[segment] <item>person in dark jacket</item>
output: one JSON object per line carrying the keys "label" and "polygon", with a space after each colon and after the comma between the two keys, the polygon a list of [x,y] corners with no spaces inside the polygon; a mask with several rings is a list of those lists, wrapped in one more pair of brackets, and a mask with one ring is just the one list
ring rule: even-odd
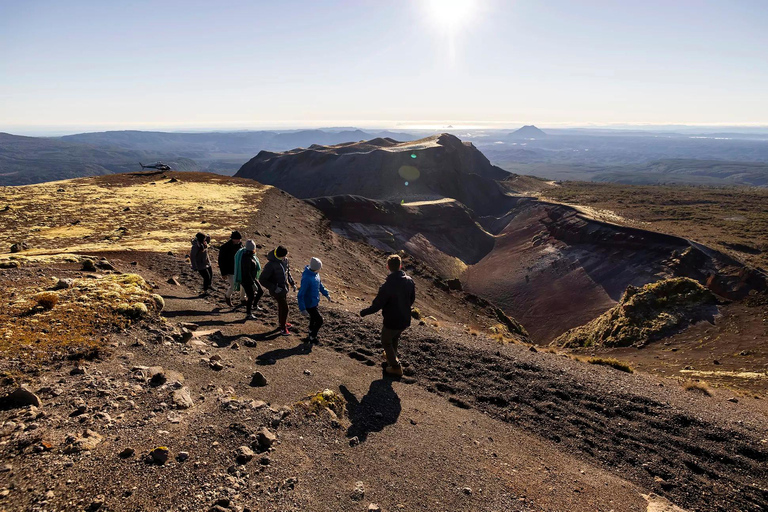
{"label": "person in dark jacket", "polygon": [[[219,251],[218,264],[222,278],[229,283],[223,295],[228,306],[232,307],[232,295],[234,291],[235,256],[238,251],[243,247],[241,234],[237,231],[233,231],[228,241],[222,245]],[[243,292],[244,288],[240,287],[240,300],[244,297]]]}
{"label": "person in dark jacket", "polygon": [[203,295],[207,295],[212,283],[212,270],[208,252],[208,248],[210,243],[210,238],[201,232],[196,234],[195,239],[192,240],[192,245],[190,253],[190,260],[192,269],[198,271],[203,278]]}
{"label": "person in dark jacket", "polygon": [[310,318],[309,329],[308,343],[317,343],[319,331],[323,324],[323,318],[318,310],[321,294],[330,301],[330,294],[323,284],[320,277],[319,273],[322,267],[322,262],[317,258],[313,257],[303,271],[297,299],[301,314]]}
{"label": "person in dark jacket", "polygon": [[264,266],[259,281],[266,288],[277,303],[278,307],[278,316],[280,333],[285,336],[290,335],[289,328],[293,326],[287,322],[288,312],[287,294],[289,284],[295,292],[296,286],[291,274],[287,256],[289,252],[284,246],[279,246],[267,255],[267,262]]}
{"label": "person in dark jacket", "polygon": [[359,312],[362,317],[382,311],[383,321],[383,327],[381,333],[381,341],[387,362],[384,372],[397,377],[404,375],[398,355],[398,347],[400,335],[411,323],[411,307],[415,301],[415,282],[402,271],[402,259],[396,255],[391,255],[387,261],[387,266],[390,273],[385,282],[380,288],[370,307]]}
{"label": "person in dark jacket", "polygon": [[257,318],[252,313],[253,308],[262,311],[258,303],[264,293],[258,281],[262,269],[259,261],[255,254],[255,244],[252,240],[248,240],[243,248],[238,251],[235,256],[235,265],[233,279],[234,287],[243,289],[247,295],[246,312],[246,320]]}

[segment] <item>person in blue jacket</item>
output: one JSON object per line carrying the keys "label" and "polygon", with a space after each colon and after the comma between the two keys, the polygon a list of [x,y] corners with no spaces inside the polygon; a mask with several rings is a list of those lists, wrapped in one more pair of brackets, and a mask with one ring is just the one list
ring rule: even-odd
{"label": "person in blue jacket", "polygon": [[321,292],[331,302],[330,294],[321,281],[319,273],[322,267],[322,262],[317,258],[312,257],[308,266],[306,266],[302,274],[300,289],[298,293],[298,301],[299,309],[302,315],[310,318],[309,331],[309,336],[306,341],[310,343],[317,343],[318,339],[318,333],[323,323],[323,319],[318,310]]}

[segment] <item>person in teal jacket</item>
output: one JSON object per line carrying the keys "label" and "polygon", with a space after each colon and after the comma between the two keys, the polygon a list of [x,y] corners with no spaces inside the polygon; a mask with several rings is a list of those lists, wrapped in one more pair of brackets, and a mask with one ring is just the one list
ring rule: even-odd
{"label": "person in teal jacket", "polygon": [[298,293],[298,301],[299,309],[302,315],[310,318],[308,343],[317,343],[319,330],[323,324],[323,319],[318,310],[318,306],[320,301],[320,294],[325,296],[331,302],[330,294],[321,281],[319,273],[322,267],[322,262],[317,258],[312,257],[308,266],[306,266],[302,274],[300,289]]}
{"label": "person in teal jacket", "polygon": [[246,312],[246,320],[256,319],[252,312],[253,307],[259,312],[263,309],[257,305],[263,294],[263,291],[259,283],[259,279],[261,272],[261,266],[259,261],[255,254],[255,244],[252,240],[248,240],[243,248],[237,251],[235,255],[234,270],[234,291],[239,291],[241,286],[247,295]]}

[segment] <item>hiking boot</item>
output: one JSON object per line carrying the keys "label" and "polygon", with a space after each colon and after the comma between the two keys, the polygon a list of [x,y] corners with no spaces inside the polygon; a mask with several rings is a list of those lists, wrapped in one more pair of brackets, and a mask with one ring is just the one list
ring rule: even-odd
{"label": "hiking boot", "polygon": [[311,343],[316,344],[320,343],[319,342],[318,337],[317,335],[310,335],[310,339]]}
{"label": "hiking boot", "polygon": [[250,313],[248,313],[245,318],[247,320],[255,320],[257,318],[254,314]]}
{"label": "hiking boot", "polygon": [[225,301],[228,307],[232,307],[232,302],[230,297],[229,296],[225,296]]}
{"label": "hiking boot", "polygon": [[261,312],[265,310],[261,307],[257,305],[254,308],[255,310]]}
{"label": "hiking boot", "polygon": [[288,329],[287,327],[280,330],[280,335],[283,336],[291,336],[291,334]]}
{"label": "hiking boot", "polygon": [[386,374],[390,375],[394,377],[402,377],[403,375],[403,371],[402,366],[393,367],[388,365],[384,370]]}
{"label": "hiking boot", "polygon": [[285,325],[285,328],[288,329],[292,328],[293,326],[292,324],[287,322]]}

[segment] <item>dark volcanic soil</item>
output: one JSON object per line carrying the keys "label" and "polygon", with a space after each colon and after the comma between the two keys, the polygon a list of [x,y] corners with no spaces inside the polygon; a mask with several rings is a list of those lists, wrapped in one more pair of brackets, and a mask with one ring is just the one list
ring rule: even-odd
{"label": "dark volcanic soil", "polygon": [[[489,433],[507,424],[532,436],[554,453],[583,462],[665,496],[677,505],[694,510],[764,510],[768,505],[768,489],[766,412],[761,401],[730,403],[720,392],[711,397],[693,395],[671,382],[576,362],[558,355],[532,351],[522,345],[504,345],[447,326],[439,332],[428,326],[415,326],[403,336],[402,354],[407,370],[402,382],[391,384],[374,380],[364,401],[359,378],[378,371],[380,347],[377,341],[379,319],[359,319],[354,313],[365,300],[348,299],[324,309],[327,321],[320,346],[310,351],[320,364],[310,371],[322,379],[298,392],[286,378],[285,388],[270,391],[279,403],[291,404],[317,387],[335,387],[348,398],[346,438],[357,437],[363,444],[407,420],[400,411],[408,409],[410,419],[421,422],[409,406],[410,384],[445,398],[458,416],[480,411],[496,419],[482,427]],[[211,503],[219,495],[252,496],[270,510],[356,510],[345,505],[335,508],[310,500],[313,492],[332,498],[335,494],[317,491],[321,481],[302,472],[297,487],[302,493],[293,495],[286,480],[302,466],[302,456],[321,461],[325,452],[304,451],[334,441],[333,427],[296,414],[280,432],[285,446],[269,456],[276,461],[263,469],[232,467],[231,453],[263,424],[271,424],[273,412],[236,405],[246,410],[233,415],[220,409],[227,399],[252,396],[244,381],[255,368],[269,376],[307,355],[297,337],[276,339],[270,333],[272,304],[267,299],[262,320],[246,324],[211,302],[194,298],[185,288],[162,286],[168,305],[165,316],[173,322],[195,322],[206,345],[189,346],[155,342],[151,332],[133,330],[117,337],[115,352],[81,376],[68,376],[68,364],[43,378],[55,387],[69,388],[115,414],[123,409],[116,394],[131,390],[129,366],[160,364],[183,371],[199,409],[195,421],[147,428],[174,412],[162,404],[164,395],[135,388],[137,412],[124,411],[125,420],[103,430],[95,417],[81,425],[99,429],[108,441],[92,453],[98,468],[109,473],[105,449],[115,454],[130,444],[145,452],[161,442],[195,453],[193,464],[177,465],[189,478],[158,472],[158,484],[168,492],[155,493],[139,488],[158,467],[134,461],[127,473],[115,466],[113,478],[125,479],[122,485],[103,484],[111,496],[123,488],[125,503],[152,510],[153,499],[172,507],[168,494],[191,511],[194,503]],[[3,459],[17,458],[8,481],[15,483],[14,495],[45,501],[25,470],[38,462],[31,450],[48,419],[38,418],[40,427],[4,446]],[[124,270],[136,270],[155,282],[165,275],[180,274],[183,285],[197,285],[197,278],[186,273],[184,262],[167,256],[144,255],[134,267],[114,253],[111,260]],[[67,467],[65,460],[43,451],[39,460],[53,464],[38,477],[70,479],[76,496],[97,494],[85,478],[89,473]],[[494,506],[517,511],[519,494],[500,502],[478,495],[469,503],[446,498],[443,506],[450,510],[493,510]],[[535,500],[518,510],[589,510],[581,500],[572,505],[553,500],[548,507]],[[427,482],[403,484],[403,501],[418,504],[416,489]],[[224,373],[210,371],[208,359],[214,352],[223,355]],[[349,365],[360,367],[357,377],[328,381]],[[343,464],[329,469],[334,478],[328,485],[338,485],[339,467],[355,468],[328,454],[330,461]],[[465,452],[455,443],[443,457],[451,461]],[[428,399],[425,419],[442,417]],[[197,490],[189,502],[179,484]],[[343,356],[343,363],[331,361],[329,348]],[[146,347],[122,348],[142,339],[149,341]],[[62,443],[63,432],[54,430],[53,443]],[[80,455],[72,459],[79,469],[87,459]],[[76,417],[63,427],[77,432]],[[463,455],[471,468],[476,455]],[[562,467],[553,478],[558,479],[569,471]],[[232,479],[217,488],[211,481]],[[292,306],[293,321],[300,326],[296,309]],[[224,377],[229,371],[240,375],[234,380]],[[393,465],[381,477],[398,472]],[[65,393],[64,410],[73,396]],[[334,491],[340,501],[347,490]],[[459,487],[463,477],[457,474],[453,478]],[[371,406],[381,414],[364,413]],[[123,362],[119,370],[108,361]],[[222,334],[203,334],[221,328]],[[151,260],[154,271],[142,264]],[[255,340],[255,350],[245,344]],[[232,384],[234,391],[220,390]],[[30,495],[18,491],[30,487]],[[229,348],[238,342],[240,351]]]}

